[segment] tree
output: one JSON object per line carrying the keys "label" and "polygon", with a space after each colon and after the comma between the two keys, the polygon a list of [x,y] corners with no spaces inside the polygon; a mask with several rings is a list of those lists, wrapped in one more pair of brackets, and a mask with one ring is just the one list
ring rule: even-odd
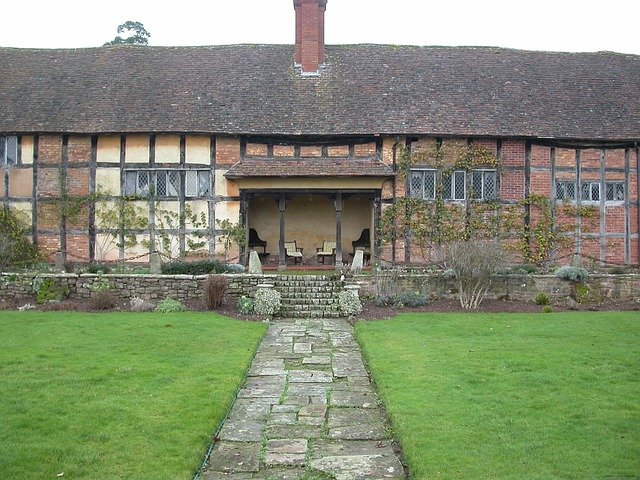
{"label": "tree", "polygon": [[125,37],[118,35],[111,41],[104,44],[105,46],[110,45],[148,45],[150,34],[144,27],[142,23],[135,21],[127,21],[117,27],[117,34],[127,33]]}

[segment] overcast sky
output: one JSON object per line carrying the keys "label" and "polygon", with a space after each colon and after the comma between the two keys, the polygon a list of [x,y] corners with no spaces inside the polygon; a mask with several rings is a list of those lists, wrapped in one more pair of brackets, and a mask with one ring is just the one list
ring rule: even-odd
{"label": "overcast sky", "polygon": [[[326,44],[373,43],[427,45],[475,45],[561,51],[595,51],[604,50],[640,54],[640,35],[638,27],[640,0],[581,1],[565,0],[502,1],[494,0],[328,0],[326,16]],[[169,2],[126,0],[110,0],[106,2],[59,0],[35,0],[24,3],[21,20],[5,18],[0,33],[0,47],[25,47],[66,48],[99,46],[116,36],[116,26],[128,20],[140,21],[151,34],[150,45],[209,45],[243,43],[294,43],[294,13],[292,0],[213,0],[203,1],[185,0]]]}

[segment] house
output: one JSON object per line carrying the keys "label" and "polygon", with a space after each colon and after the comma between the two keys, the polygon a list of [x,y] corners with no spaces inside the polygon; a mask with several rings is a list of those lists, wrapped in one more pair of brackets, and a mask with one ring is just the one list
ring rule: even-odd
{"label": "house", "polygon": [[[284,267],[284,242],[295,240],[303,252],[303,263],[314,262],[316,249],[326,240],[336,240],[337,257],[348,260],[355,240],[368,235],[373,257],[399,262],[417,259],[410,231],[383,245],[379,233],[381,211],[407,195],[432,200],[440,181],[446,202],[465,203],[472,184],[476,199],[512,205],[532,194],[545,196],[558,203],[595,208],[594,228],[587,232],[577,217],[569,249],[602,261],[638,265],[640,100],[640,56],[611,53],[552,53],[484,47],[434,47],[363,45],[326,45],[324,41],[325,0],[293,0],[296,13],[295,46],[251,45],[200,47],[150,47],[120,46],[79,49],[0,49],[0,160],[4,181],[0,185],[1,200],[30,219],[33,238],[46,253],[61,251],[74,260],[144,259],[161,242],[176,255],[201,246],[203,236],[210,252],[219,251],[220,222],[226,219],[252,229],[266,242],[267,261]],[[441,175],[428,156],[399,175],[399,149],[444,148],[451,145],[474,145],[493,153],[501,164]],[[117,223],[129,215],[138,218],[118,233]],[[123,197],[135,212],[123,213]]]}

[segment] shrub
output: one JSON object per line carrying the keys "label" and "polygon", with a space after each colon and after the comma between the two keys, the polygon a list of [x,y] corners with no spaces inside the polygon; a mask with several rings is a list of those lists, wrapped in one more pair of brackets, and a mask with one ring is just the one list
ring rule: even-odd
{"label": "shrub", "polygon": [[227,269],[228,273],[243,273],[245,272],[245,268],[243,265],[236,263],[228,263],[224,265]]}
{"label": "shrub", "polygon": [[574,284],[574,296],[575,300],[579,303],[587,303],[590,298],[590,291],[588,286],[583,284]]}
{"label": "shrub", "polygon": [[176,299],[168,298],[163,300],[159,303],[155,309],[155,312],[160,313],[174,313],[183,312],[187,310],[184,304]]}
{"label": "shrub", "polygon": [[535,265],[529,264],[521,264],[523,265],[518,265],[513,267],[511,270],[512,273],[520,275],[528,275],[535,274],[539,272],[539,268]]}
{"label": "shrub", "polygon": [[0,271],[4,271],[10,267],[24,268],[35,264],[42,260],[41,256],[36,246],[31,243],[27,236],[31,227],[7,207],[0,207]]}
{"label": "shrub", "polygon": [[562,266],[555,270],[554,276],[562,279],[576,283],[582,282],[588,277],[588,273],[585,269],[581,267],[567,266]]}
{"label": "shrub", "polygon": [[241,296],[236,303],[236,309],[240,314],[245,315],[253,315],[255,308],[255,303],[253,299],[245,296]]}
{"label": "shrub", "polygon": [[154,304],[138,297],[132,297],[129,302],[131,311],[138,312],[145,312],[152,311],[156,308]]}
{"label": "shrub", "polygon": [[542,309],[543,313],[552,313],[553,311],[552,307],[548,305],[547,305]]}
{"label": "shrub", "polygon": [[259,315],[275,315],[280,311],[281,305],[281,296],[279,292],[274,289],[269,289],[261,288],[256,292],[254,306],[255,313]]}
{"label": "shrub", "polygon": [[375,270],[375,283],[376,289],[375,304],[379,306],[390,305],[395,304],[397,298],[400,292],[400,269],[385,269],[379,268]]}
{"label": "shrub", "polygon": [[161,269],[162,274],[171,275],[202,275],[211,274],[230,273],[230,269],[226,264],[214,259],[205,259],[191,262],[183,261],[173,261],[168,263],[162,264]]}
{"label": "shrub", "polygon": [[96,310],[109,310],[114,308],[117,304],[117,298],[115,294],[109,290],[94,292],[91,296],[90,301],[90,305],[91,309]]}
{"label": "shrub", "polygon": [[34,282],[34,288],[36,295],[36,303],[41,304],[64,300],[69,294],[68,288],[57,284],[53,278],[48,278],[42,279],[37,276]]}
{"label": "shrub", "polygon": [[550,304],[550,300],[548,295],[542,292],[541,292],[536,295],[535,299],[535,303],[538,305],[545,306]]}
{"label": "shrub", "polygon": [[108,280],[103,277],[101,273],[100,273],[95,281],[89,285],[89,289],[91,292],[90,305],[93,310],[108,310],[114,308],[117,303],[117,296],[111,291],[111,287]]}
{"label": "shrub", "polygon": [[91,263],[84,268],[85,273],[94,274],[107,274],[111,272],[111,268],[108,264],[102,263]]}
{"label": "shrub", "polygon": [[360,314],[362,311],[362,304],[359,297],[357,293],[351,290],[346,290],[338,293],[338,302],[340,311],[346,315],[351,316]]}
{"label": "shrub", "polygon": [[447,245],[445,251],[445,259],[447,264],[453,271],[458,287],[459,300],[463,309],[474,309],[479,306],[492,283],[492,276],[497,269],[502,266],[504,256],[496,243],[489,241],[469,240],[465,242],[457,242]]}
{"label": "shrub", "polygon": [[397,297],[396,302],[397,307],[404,307],[415,308],[423,306],[428,303],[428,299],[426,295],[419,292],[403,292]]}
{"label": "shrub", "polygon": [[206,309],[215,309],[220,307],[224,300],[228,287],[228,281],[226,277],[219,275],[212,275],[207,278],[204,284],[204,298]]}

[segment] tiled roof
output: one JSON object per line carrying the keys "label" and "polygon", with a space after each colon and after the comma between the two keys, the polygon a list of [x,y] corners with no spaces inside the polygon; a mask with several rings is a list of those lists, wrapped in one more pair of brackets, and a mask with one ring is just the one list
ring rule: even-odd
{"label": "tiled roof", "polygon": [[138,47],[126,46],[68,50],[0,49],[0,132],[191,132],[266,135],[337,135],[408,134],[540,137],[623,140],[640,139],[640,56],[609,53],[556,53],[510,50],[485,47],[425,47],[358,45],[354,46],[327,46],[327,65],[319,77],[303,78],[294,71],[292,45],[243,45],[207,47]]}
{"label": "tiled roof", "polygon": [[309,177],[320,177],[333,176],[337,177],[358,176],[386,177],[394,175],[392,169],[380,161],[374,160],[330,159],[311,158],[309,159],[283,160],[277,159],[243,159],[230,168],[225,175],[228,178],[251,177],[298,177],[302,176]]}

